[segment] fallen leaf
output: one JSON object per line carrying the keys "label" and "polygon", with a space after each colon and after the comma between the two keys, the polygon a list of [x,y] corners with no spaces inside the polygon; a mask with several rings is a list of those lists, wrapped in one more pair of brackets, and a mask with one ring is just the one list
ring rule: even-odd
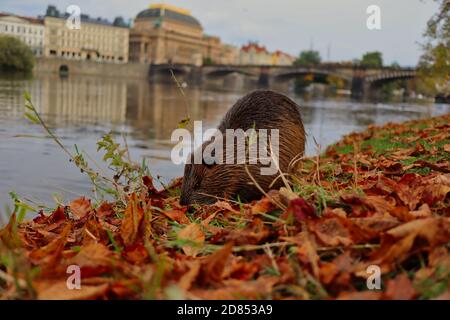
{"label": "fallen leaf", "polygon": [[195,257],[201,250],[205,240],[205,236],[199,224],[191,223],[180,231],[177,236],[178,240],[182,240],[190,242],[189,244],[182,246],[182,249],[187,256]]}
{"label": "fallen leaf", "polygon": [[123,241],[126,246],[131,245],[135,242],[138,236],[139,227],[143,217],[143,211],[138,201],[137,196],[134,192],[129,198],[127,206],[125,212],[120,228],[120,234]]}

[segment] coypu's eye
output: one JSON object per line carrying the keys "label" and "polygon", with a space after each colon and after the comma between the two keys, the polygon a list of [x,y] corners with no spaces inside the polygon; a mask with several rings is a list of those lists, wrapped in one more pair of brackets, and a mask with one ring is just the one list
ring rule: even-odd
{"label": "coypu's eye", "polygon": [[194,189],[198,189],[200,187],[201,183],[201,181],[199,180],[197,181],[196,181],[194,185]]}

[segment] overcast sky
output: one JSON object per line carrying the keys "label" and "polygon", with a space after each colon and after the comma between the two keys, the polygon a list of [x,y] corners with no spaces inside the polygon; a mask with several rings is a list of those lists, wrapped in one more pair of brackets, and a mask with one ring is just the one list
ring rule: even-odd
{"label": "overcast sky", "polygon": [[[0,10],[18,14],[32,16],[44,14],[48,4],[54,4],[63,12],[69,4],[77,4],[81,9],[82,13],[112,19],[120,14],[127,19],[135,17],[137,13],[146,8],[152,3],[166,2],[189,10],[202,24],[207,34],[220,36],[224,42],[240,46],[249,40],[253,40],[267,46],[269,50],[281,49],[296,56],[302,50],[313,48],[321,53],[324,60],[341,61],[360,57],[365,51],[382,50],[385,63],[389,64],[395,61],[404,66],[415,66],[421,53],[419,45],[427,21],[437,10],[437,4],[431,0],[219,0],[181,0],[159,1],[136,0],[0,0]],[[378,5],[381,9],[381,30],[368,30],[366,26],[367,15],[366,10],[369,5]]]}

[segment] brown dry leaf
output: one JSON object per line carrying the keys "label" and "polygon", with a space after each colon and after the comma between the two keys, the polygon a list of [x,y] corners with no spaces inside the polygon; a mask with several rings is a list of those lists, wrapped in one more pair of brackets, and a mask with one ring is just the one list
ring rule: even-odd
{"label": "brown dry leaf", "polygon": [[382,297],[382,293],[378,291],[357,291],[355,292],[344,292],[340,293],[336,299],[339,300],[380,300]]}
{"label": "brown dry leaf", "polygon": [[349,231],[341,222],[339,218],[327,218],[329,219],[313,220],[308,221],[308,226],[311,231],[315,234],[322,243],[328,246],[332,246],[332,247],[341,245],[346,246],[350,246],[353,242],[351,235]]}
{"label": "brown dry leaf", "polygon": [[37,293],[37,298],[40,300],[81,300],[96,299],[104,297],[108,290],[109,284],[105,283],[97,286],[85,285],[81,284],[81,289],[69,289],[67,285],[66,280],[62,280],[58,281],[47,281],[37,282],[33,285]]}
{"label": "brown dry leaf", "polygon": [[251,212],[255,215],[255,214],[264,213],[268,212],[274,209],[275,209],[275,207],[272,203],[270,199],[267,197],[265,197],[255,203],[251,208]]}
{"label": "brown dry leaf", "polygon": [[137,196],[134,192],[129,198],[127,206],[120,228],[120,234],[123,241],[126,246],[131,245],[135,242],[138,236],[139,227],[143,217],[143,210],[139,203]]}
{"label": "brown dry leaf", "polygon": [[1,244],[4,245],[9,248],[17,248],[21,246],[21,242],[19,236],[18,238],[17,229],[16,213],[13,213],[8,223],[4,228],[0,230],[0,236]]}
{"label": "brown dry leaf", "polygon": [[298,234],[294,237],[283,237],[280,239],[289,242],[294,243],[298,245],[297,250],[297,254],[300,260],[303,264],[310,265],[312,270],[313,275],[317,278],[319,277],[319,268],[318,264],[320,259],[317,253],[317,248],[316,244],[314,240],[309,233],[303,231]]}
{"label": "brown dry leaf", "polygon": [[232,208],[232,207],[229,202],[223,201],[217,201],[214,205],[215,207],[238,214],[241,212],[237,210]]}
{"label": "brown dry leaf", "polygon": [[197,277],[199,273],[201,265],[200,261],[196,260],[195,261],[189,262],[188,265],[189,269],[180,279],[178,283],[178,285],[181,289],[186,290],[186,291],[190,289],[193,283]]}
{"label": "brown dry leaf", "polygon": [[331,262],[322,262],[320,266],[320,277],[321,281],[325,284],[330,284],[333,282],[342,286],[346,287],[349,285],[351,277],[353,271],[353,264],[354,262],[350,255],[351,254],[347,251],[340,255]]}
{"label": "brown dry leaf", "polygon": [[215,300],[247,299],[269,299],[274,285],[277,283],[278,279],[274,277],[269,277],[261,276],[257,280],[249,281],[234,280],[234,279],[223,281],[223,285],[214,290],[205,290],[201,289],[193,290],[190,292],[195,296],[202,299]]}
{"label": "brown dry leaf", "polygon": [[126,247],[121,253],[123,258],[128,262],[132,264],[139,265],[140,265],[146,262],[149,257],[149,255],[148,251],[142,243],[138,243],[131,246]]}
{"label": "brown dry leaf", "polygon": [[32,262],[36,264],[46,264],[50,267],[55,265],[59,261],[61,254],[64,249],[66,242],[68,236],[72,229],[72,226],[69,222],[64,228],[58,237],[57,237],[49,243],[43,247],[39,248],[35,250],[30,253],[29,257]]}
{"label": "brown dry leaf", "polygon": [[444,151],[449,152],[450,152],[450,144],[445,144],[443,147]]}
{"label": "brown dry leaf", "polygon": [[386,200],[385,197],[381,196],[368,196],[364,199],[364,203],[365,203],[371,207],[378,213],[382,214],[386,214],[392,211],[395,206],[395,200],[394,203],[393,203]]}
{"label": "brown dry leaf", "polygon": [[384,298],[388,299],[397,300],[408,300],[412,299],[416,296],[416,292],[410,280],[406,274],[399,274],[395,279],[391,279],[386,282],[386,289],[384,293]]}
{"label": "brown dry leaf", "polygon": [[432,206],[437,202],[440,201],[444,201],[444,200],[450,192],[450,186],[443,184],[433,184],[425,187],[423,192],[422,199],[424,202]]}
{"label": "brown dry leaf", "polygon": [[105,245],[98,243],[89,243],[88,245],[82,246],[80,250],[77,255],[76,255],[68,261],[68,264],[72,264],[80,266],[81,268],[88,267],[111,266],[112,262],[111,260],[112,254]]}
{"label": "brown dry leaf", "polygon": [[195,257],[200,251],[204,243],[205,239],[205,235],[201,229],[200,225],[195,223],[191,223],[180,231],[177,236],[178,240],[183,240],[189,242],[189,244],[182,246],[182,249],[187,256]]}
{"label": "brown dry leaf", "polygon": [[433,247],[450,241],[450,221],[444,218],[427,218],[425,219],[419,219],[408,222],[386,232],[382,237],[381,246],[379,250],[374,253],[373,258],[375,263],[384,263],[401,262],[409,255],[417,238],[424,240]]}
{"label": "brown dry leaf", "polygon": [[422,194],[424,187],[422,183],[422,178],[418,174],[405,174],[398,183],[395,189],[398,196],[404,204],[408,206],[410,210],[414,210],[421,199]]}
{"label": "brown dry leaf", "polygon": [[424,203],[423,205],[418,208],[418,210],[412,211],[410,211],[410,215],[414,217],[415,218],[425,218],[430,217],[432,213],[431,212],[430,208],[427,203]]}
{"label": "brown dry leaf", "polygon": [[234,245],[232,242],[229,242],[220,249],[209,256],[203,261],[200,276],[200,282],[203,284],[214,284],[219,283],[222,279],[222,275],[226,264],[232,252],[232,249]]}
{"label": "brown dry leaf", "polygon": [[226,241],[232,241],[236,245],[258,244],[263,242],[270,234],[269,230],[262,220],[258,218],[254,218],[252,222],[243,229],[235,228],[226,236]]}
{"label": "brown dry leaf", "polygon": [[163,214],[173,220],[179,223],[180,224],[189,224],[189,219],[185,214],[185,210],[173,209],[175,210],[164,211]]}
{"label": "brown dry leaf", "polygon": [[91,202],[91,201],[83,197],[80,198],[75,200],[70,203],[68,207],[69,207],[75,219],[78,220],[82,219],[92,211]]}

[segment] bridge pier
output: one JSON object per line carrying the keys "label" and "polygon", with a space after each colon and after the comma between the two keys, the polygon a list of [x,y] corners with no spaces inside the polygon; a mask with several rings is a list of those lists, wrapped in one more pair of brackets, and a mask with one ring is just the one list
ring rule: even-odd
{"label": "bridge pier", "polygon": [[270,84],[269,67],[261,67],[258,82],[257,84],[258,88],[264,89],[269,88]]}

